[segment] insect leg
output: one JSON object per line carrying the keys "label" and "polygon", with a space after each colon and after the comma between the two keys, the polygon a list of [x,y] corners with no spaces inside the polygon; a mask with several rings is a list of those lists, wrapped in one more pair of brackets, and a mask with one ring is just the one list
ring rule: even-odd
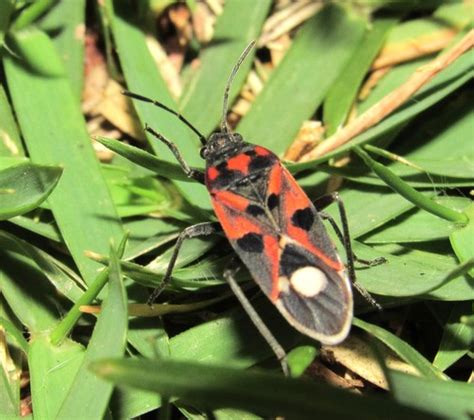
{"label": "insect leg", "polygon": [[[385,258],[382,257],[371,260],[360,259],[352,250],[347,218],[344,204],[338,193],[333,193],[321,197],[313,201],[313,203],[322,219],[326,220],[330,223],[338,238],[343,245],[347,252],[350,247],[352,254],[352,260],[368,266],[375,266],[386,262]],[[335,201],[337,201],[339,209],[341,220],[343,227],[343,233],[332,216],[321,210],[323,209]],[[348,242],[349,248],[347,245]]]}
{"label": "insect leg", "polygon": [[203,172],[191,168],[184,159],[175,144],[156,131],[152,128],[145,124],[145,130],[152,134],[159,140],[167,146],[176,158],[185,173],[187,177],[191,178],[203,184],[204,184],[204,176]]}
{"label": "insect leg", "polygon": [[147,302],[150,306],[162,292],[168,284],[171,278],[172,272],[178,256],[181,247],[184,241],[187,239],[195,238],[201,236],[207,236],[220,231],[220,224],[213,222],[205,222],[190,226],[183,230],[179,236],[165,274],[162,281],[158,287],[154,289]]}
{"label": "insect leg", "polygon": [[238,269],[239,268],[227,268],[224,272],[224,277],[228,284],[254,325],[273,351],[279,361],[280,361],[283,372],[285,376],[289,375],[288,365],[286,359],[287,356],[285,351],[273,335],[247,298],[235,279],[234,276]]}
{"label": "insect leg", "polygon": [[[337,236],[342,245],[345,245],[344,235],[339,227],[333,217],[324,211],[318,211],[318,215],[319,214],[323,220],[327,220],[331,225]],[[371,260],[360,259],[353,251],[352,257],[354,262],[358,262],[364,265],[371,266],[375,266],[381,264],[385,262],[385,258],[382,257]]]}
{"label": "insect leg", "polygon": [[319,212],[321,217],[328,220],[342,243],[346,252],[348,276],[354,286],[365,299],[371,304],[381,310],[380,306],[372,297],[356,280],[354,265],[354,261],[365,263],[370,266],[378,265],[386,261],[383,257],[368,261],[357,258],[353,252],[352,247],[346,211],[342,200],[337,192],[321,197],[313,202],[317,208],[324,208],[335,201],[337,202],[342,226],[342,233],[333,218],[324,212]]}

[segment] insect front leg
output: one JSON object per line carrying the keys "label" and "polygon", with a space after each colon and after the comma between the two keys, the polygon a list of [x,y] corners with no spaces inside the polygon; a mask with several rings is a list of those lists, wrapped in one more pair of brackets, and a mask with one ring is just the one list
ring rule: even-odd
{"label": "insect front leg", "polygon": [[151,306],[156,299],[162,292],[169,283],[181,246],[185,240],[202,236],[207,236],[219,232],[221,229],[219,224],[214,222],[206,222],[193,225],[188,227],[182,231],[178,238],[172,255],[165,274],[162,281],[158,287],[154,289],[147,302]]}
{"label": "insect front leg", "polygon": [[289,377],[289,373],[287,361],[287,355],[284,349],[277,340],[265,324],[248,299],[237,282],[234,277],[239,268],[237,267],[229,267],[224,272],[224,277],[233,292],[257,329],[262,336],[267,342],[280,362],[284,375]]}
{"label": "insect front leg", "polygon": [[150,133],[167,146],[176,158],[186,175],[186,176],[199,182],[204,185],[204,173],[198,170],[191,168],[184,159],[180,152],[176,146],[173,142],[167,139],[161,134],[156,131],[152,128],[145,124],[145,130]]}
{"label": "insect front leg", "polygon": [[[380,305],[372,297],[356,280],[354,265],[354,260],[370,266],[375,266],[386,262],[385,257],[377,258],[373,260],[364,260],[357,257],[353,252],[346,211],[342,200],[337,192],[323,196],[312,202],[318,210],[318,212],[322,218],[329,221],[339,239],[343,245],[346,253],[348,274],[349,278],[354,286],[359,292],[369,303],[378,308],[381,309]],[[342,232],[333,218],[328,214],[323,211],[319,211],[319,209],[323,209],[334,202],[337,202],[342,226]]]}

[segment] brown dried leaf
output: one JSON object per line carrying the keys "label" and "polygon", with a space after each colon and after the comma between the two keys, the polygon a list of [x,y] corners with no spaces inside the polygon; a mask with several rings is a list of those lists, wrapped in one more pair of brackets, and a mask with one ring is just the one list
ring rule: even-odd
{"label": "brown dried leaf", "polygon": [[[323,346],[322,351],[322,357],[326,359],[332,360],[344,366],[359,376],[380,388],[388,390],[388,384],[376,358],[373,354],[371,348],[361,339],[351,334],[342,344],[335,346]],[[387,349],[384,349],[384,360],[388,368],[418,376],[418,370],[397,358],[394,354]]]}

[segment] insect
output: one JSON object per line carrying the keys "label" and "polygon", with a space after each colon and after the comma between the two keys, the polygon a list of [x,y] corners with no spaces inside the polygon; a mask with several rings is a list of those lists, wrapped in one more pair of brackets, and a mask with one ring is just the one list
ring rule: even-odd
{"label": "insect", "polygon": [[[131,92],[123,92],[127,96],[151,103],[175,115],[198,135],[202,144],[201,156],[206,162],[206,168],[204,173],[189,167],[173,143],[147,125],[145,129],[168,146],[188,177],[204,184],[207,188],[219,223],[202,223],[188,227],[179,236],[166,273],[162,282],[150,297],[149,304],[153,303],[169,281],[181,246],[186,239],[212,234],[223,230],[231,245],[263,292],[295,329],[325,344],[337,344],[344,340],[348,334],[353,314],[352,283],[355,279],[352,250],[344,207],[337,194],[324,197],[313,204],[276,155],[266,148],[245,142],[240,134],[231,132],[226,120],[230,86],[241,64],[253,46],[253,41],[243,52],[233,69],[225,88],[221,129],[207,139],[184,117],[161,103]],[[265,325],[234,279],[235,270],[229,267],[223,275],[258,329],[270,345],[282,364],[283,370],[287,373],[284,350]],[[341,260],[322,222],[323,217],[328,219],[346,248],[348,262],[347,269]],[[316,208],[327,205],[334,201],[338,202],[344,232],[340,231],[333,219]],[[358,260],[372,265],[374,262]]]}

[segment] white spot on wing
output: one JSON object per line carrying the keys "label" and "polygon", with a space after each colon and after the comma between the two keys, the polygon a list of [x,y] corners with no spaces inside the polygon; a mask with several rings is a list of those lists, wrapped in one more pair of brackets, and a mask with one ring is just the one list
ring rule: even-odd
{"label": "white spot on wing", "polygon": [[292,275],[290,279],[291,285],[296,292],[306,297],[313,297],[317,295],[326,288],[328,281],[326,275],[322,271],[315,267],[311,266],[308,266],[297,269]]}

